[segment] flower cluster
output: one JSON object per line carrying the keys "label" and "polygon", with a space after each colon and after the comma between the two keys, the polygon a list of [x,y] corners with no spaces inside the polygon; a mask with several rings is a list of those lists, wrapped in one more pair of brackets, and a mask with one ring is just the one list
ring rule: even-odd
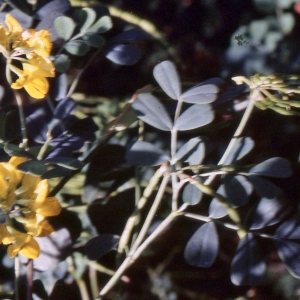
{"label": "flower cluster", "polygon": [[49,235],[54,232],[53,227],[47,222],[46,217],[58,215],[61,211],[61,207],[56,197],[48,197],[49,187],[47,180],[43,180],[39,177],[28,174],[24,174],[17,170],[16,166],[25,161],[27,158],[16,157],[12,157],[9,162],[4,163],[0,163],[0,208],[2,211],[2,216],[5,215],[5,223],[0,225],[0,244],[9,245],[7,250],[9,257],[14,257],[19,253],[26,257],[33,259],[37,258],[40,253],[40,248],[34,237],[44,237]]}
{"label": "flower cluster", "polygon": [[300,115],[299,111],[292,110],[292,108],[300,108],[300,77],[295,75],[273,74],[267,76],[260,74],[256,74],[248,79],[242,76],[239,76],[232,78],[237,84],[241,84],[246,83],[250,88],[250,97],[254,101],[254,105],[260,109],[264,110],[268,108],[273,110],[281,114],[286,115]]}
{"label": "flower cluster", "polygon": [[[40,99],[44,98],[49,89],[49,84],[46,77],[54,77],[55,73],[55,69],[53,63],[49,58],[52,45],[50,40],[51,36],[48,30],[43,30],[37,31],[34,29],[28,29],[24,31],[19,23],[8,13],[5,21],[7,28],[2,24],[0,24],[0,50],[7,60],[7,68],[19,77],[11,86],[14,89],[19,89],[24,88],[32,98]],[[17,66],[21,64],[22,70]]]}

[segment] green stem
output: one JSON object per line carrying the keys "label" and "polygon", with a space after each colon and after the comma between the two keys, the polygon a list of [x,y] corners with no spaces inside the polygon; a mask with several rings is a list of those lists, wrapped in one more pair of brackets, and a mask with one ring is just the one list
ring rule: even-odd
{"label": "green stem", "polygon": [[50,137],[47,137],[47,139],[41,148],[37,157],[37,160],[42,160],[47,150],[48,146],[49,146],[52,139],[51,135]]}

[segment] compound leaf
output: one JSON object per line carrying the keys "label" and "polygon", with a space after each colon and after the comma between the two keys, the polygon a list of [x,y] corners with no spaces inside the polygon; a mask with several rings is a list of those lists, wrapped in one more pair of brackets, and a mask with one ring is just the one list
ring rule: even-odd
{"label": "compound leaf", "polygon": [[56,18],[54,22],[54,26],[58,37],[66,41],[70,39],[74,31],[75,27],[76,26],[74,20],[70,18],[65,16],[60,16]]}
{"label": "compound leaf", "polygon": [[237,138],[236,142],[233,148],[229,154],[224,164],[231,164],[240,159],[250,152],[253,149],[254,145],[254,141],[249,137],[240,137],[238,138]]}
{"label": "compound leaf", "polygon": [[194,265],[198,267],[210,267],[213,263],[218,253],[219,248],[219,244],[218,235],[215,224],[212,222],[208,222],[200,227],[193,235],[188,242],[185,248],[184,253],[184,257],[187,263],[191,265]]}
{"label": "compound leaf", "polygon": [[86,54],[90,49],[90,48],[87,42],[82,40],[73,40],[75,41],[71,41],[65,44],[64,47],[69,53],[78,56],[82,56]]}
{"label": "compound leaf", "polygon": [[228,214],[227,210],[223,204],[218,201],[218,200],[214,198],[211,202],[209,208],[209,217],[212,218],[216,219],[221,218],[227,215]]}

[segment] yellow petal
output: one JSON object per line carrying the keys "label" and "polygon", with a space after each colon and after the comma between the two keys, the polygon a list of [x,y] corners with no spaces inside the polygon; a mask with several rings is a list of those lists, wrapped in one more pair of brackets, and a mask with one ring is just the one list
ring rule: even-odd
{"label": "yellow petal", "polygon": [[31,199],[33,196],[33,194],[37,186],[41,180],[40,177],[34,176],[29,174],[25,174],[22,180],[22,186],[25,191],[25,192],[20,194],[20,197],[22,197],[26,199]]}
{"label": "yellow petal", "polygon": [[35,259],[39,257],[40,253],[40,249],[39,245],[35,239],[33,238],[31,238],[29,242],[27,242],[25,246],[21,251],[20,249],[20,254],[30,259]]}
{"label": "yellow petal", "polygon": [[36,213],[41,215],[45,217],[58,215],[61,211],[61,207],[59,203],[57,198],[53,197],[48,197],[41,207],[40,207],[36,209]]}
{"label": "yellow petal", "polygon": [[41,78],[37,78],[23,85],[28,94],[32,97],[38,99],[43,99],[48,91],[49,89],[49,85],[48,81],[44,78],[43,77]]}
{"label": "yellow petal", "polygon": [[44,202],[48,195],[49,191],[49,187],[48,180],[44,179],[45,180],[40,181],[35,190],[34,193],[38,195],[37,196],[35,200],[35,203],[34,208],[37,208],[41,206]]}
{"label": "yellow petal", "polygon": [[0,242],[4,244],[4,245],[11,244],[15,239],[15,237],[10,233],[8,231],[5,225],[1,224],[0,225]]}
{"label": "yellow petal", "polygon": [[47,221],[41,221],[43,222],[39,223],[40,229],[41,227],[41,231],[38,236],[39,237],[43,237],[48,236],[56,231],[54,229]]}
{"label": "yellow petal", "polygon": [[7,24],[9,31],[9,32],[14,33],[22,32],[22,27],[15,18],[14,18],[9,14],[6,15],[5,23]]}

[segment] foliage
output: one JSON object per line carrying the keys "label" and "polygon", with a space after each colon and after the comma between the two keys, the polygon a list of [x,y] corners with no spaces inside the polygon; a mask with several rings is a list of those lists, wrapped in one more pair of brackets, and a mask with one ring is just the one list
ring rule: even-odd
{"label": "foliage", "polygon": [[[228,298],[246,294],[247,290],[261,292],[258,286],[278,283],[270,274],[275,263],[285,265],[287,272],[277,271],[278,277],[288,273],[299,279],[300,214],[299,209],[299,144],[296,140],[287,145],[287,137],[296,137],[299,131],[299,74],[299,67],[289,62],[299,52],[286,46],[297,25],[298,4],[293,1],[251,1],[251,16],[246,25],[239,21],[225,38],[227,45],[217,44],[217,48],[222,50],[222,64],[213,76],[200,75],[199,63],[192,67],[183,49],[186,42],[181,35],[176,44],[172,35],[163,34],[150,22],[121,11],[109,3],[105,6],[89,2],[87,7],[79,7],[67,0],[44,0],[30,1],[1,1],[0,28],[1,75],[0,104],[0,208],[2,213],[0,220],[1,264],[4,298],[22,299],[22,288],[26,287],[26,299],[112,299],[122,294],[122,299],[144,298],[151,292],[154,299],[184,299],[187,290],[180,281],[194,281],[185,274],[193,270],[209,279],[196,279],[212,285],[225,280],[235,290],[227,294],[211,289],[200,294],[198,283],[195,289],[198,298]],[[168,6],[168,12],[176,4],[176,13],[185,20],[183,12],[203,9],[213,16],[223,13],[219,1],[182,2],[178,0]],[[207,32],[201,30],[199,36],[215,54],[213,42],[222,26],[213,19],[203,21]],[[139,5],[139,10],[159,11],[162,1]],[[286,56],[278,55],[277,65],[267,61],[271,54],[285,47]],[[176,25],[170,15],[166,20],[176,32]],[[175,272],[183,269],[184,277],[176,280]],[[128,90],[123,89],[122,81],[130,82]],[[201,49],[204,63],[210,62]],[[148,73],[153,66],[153,76]]]}

